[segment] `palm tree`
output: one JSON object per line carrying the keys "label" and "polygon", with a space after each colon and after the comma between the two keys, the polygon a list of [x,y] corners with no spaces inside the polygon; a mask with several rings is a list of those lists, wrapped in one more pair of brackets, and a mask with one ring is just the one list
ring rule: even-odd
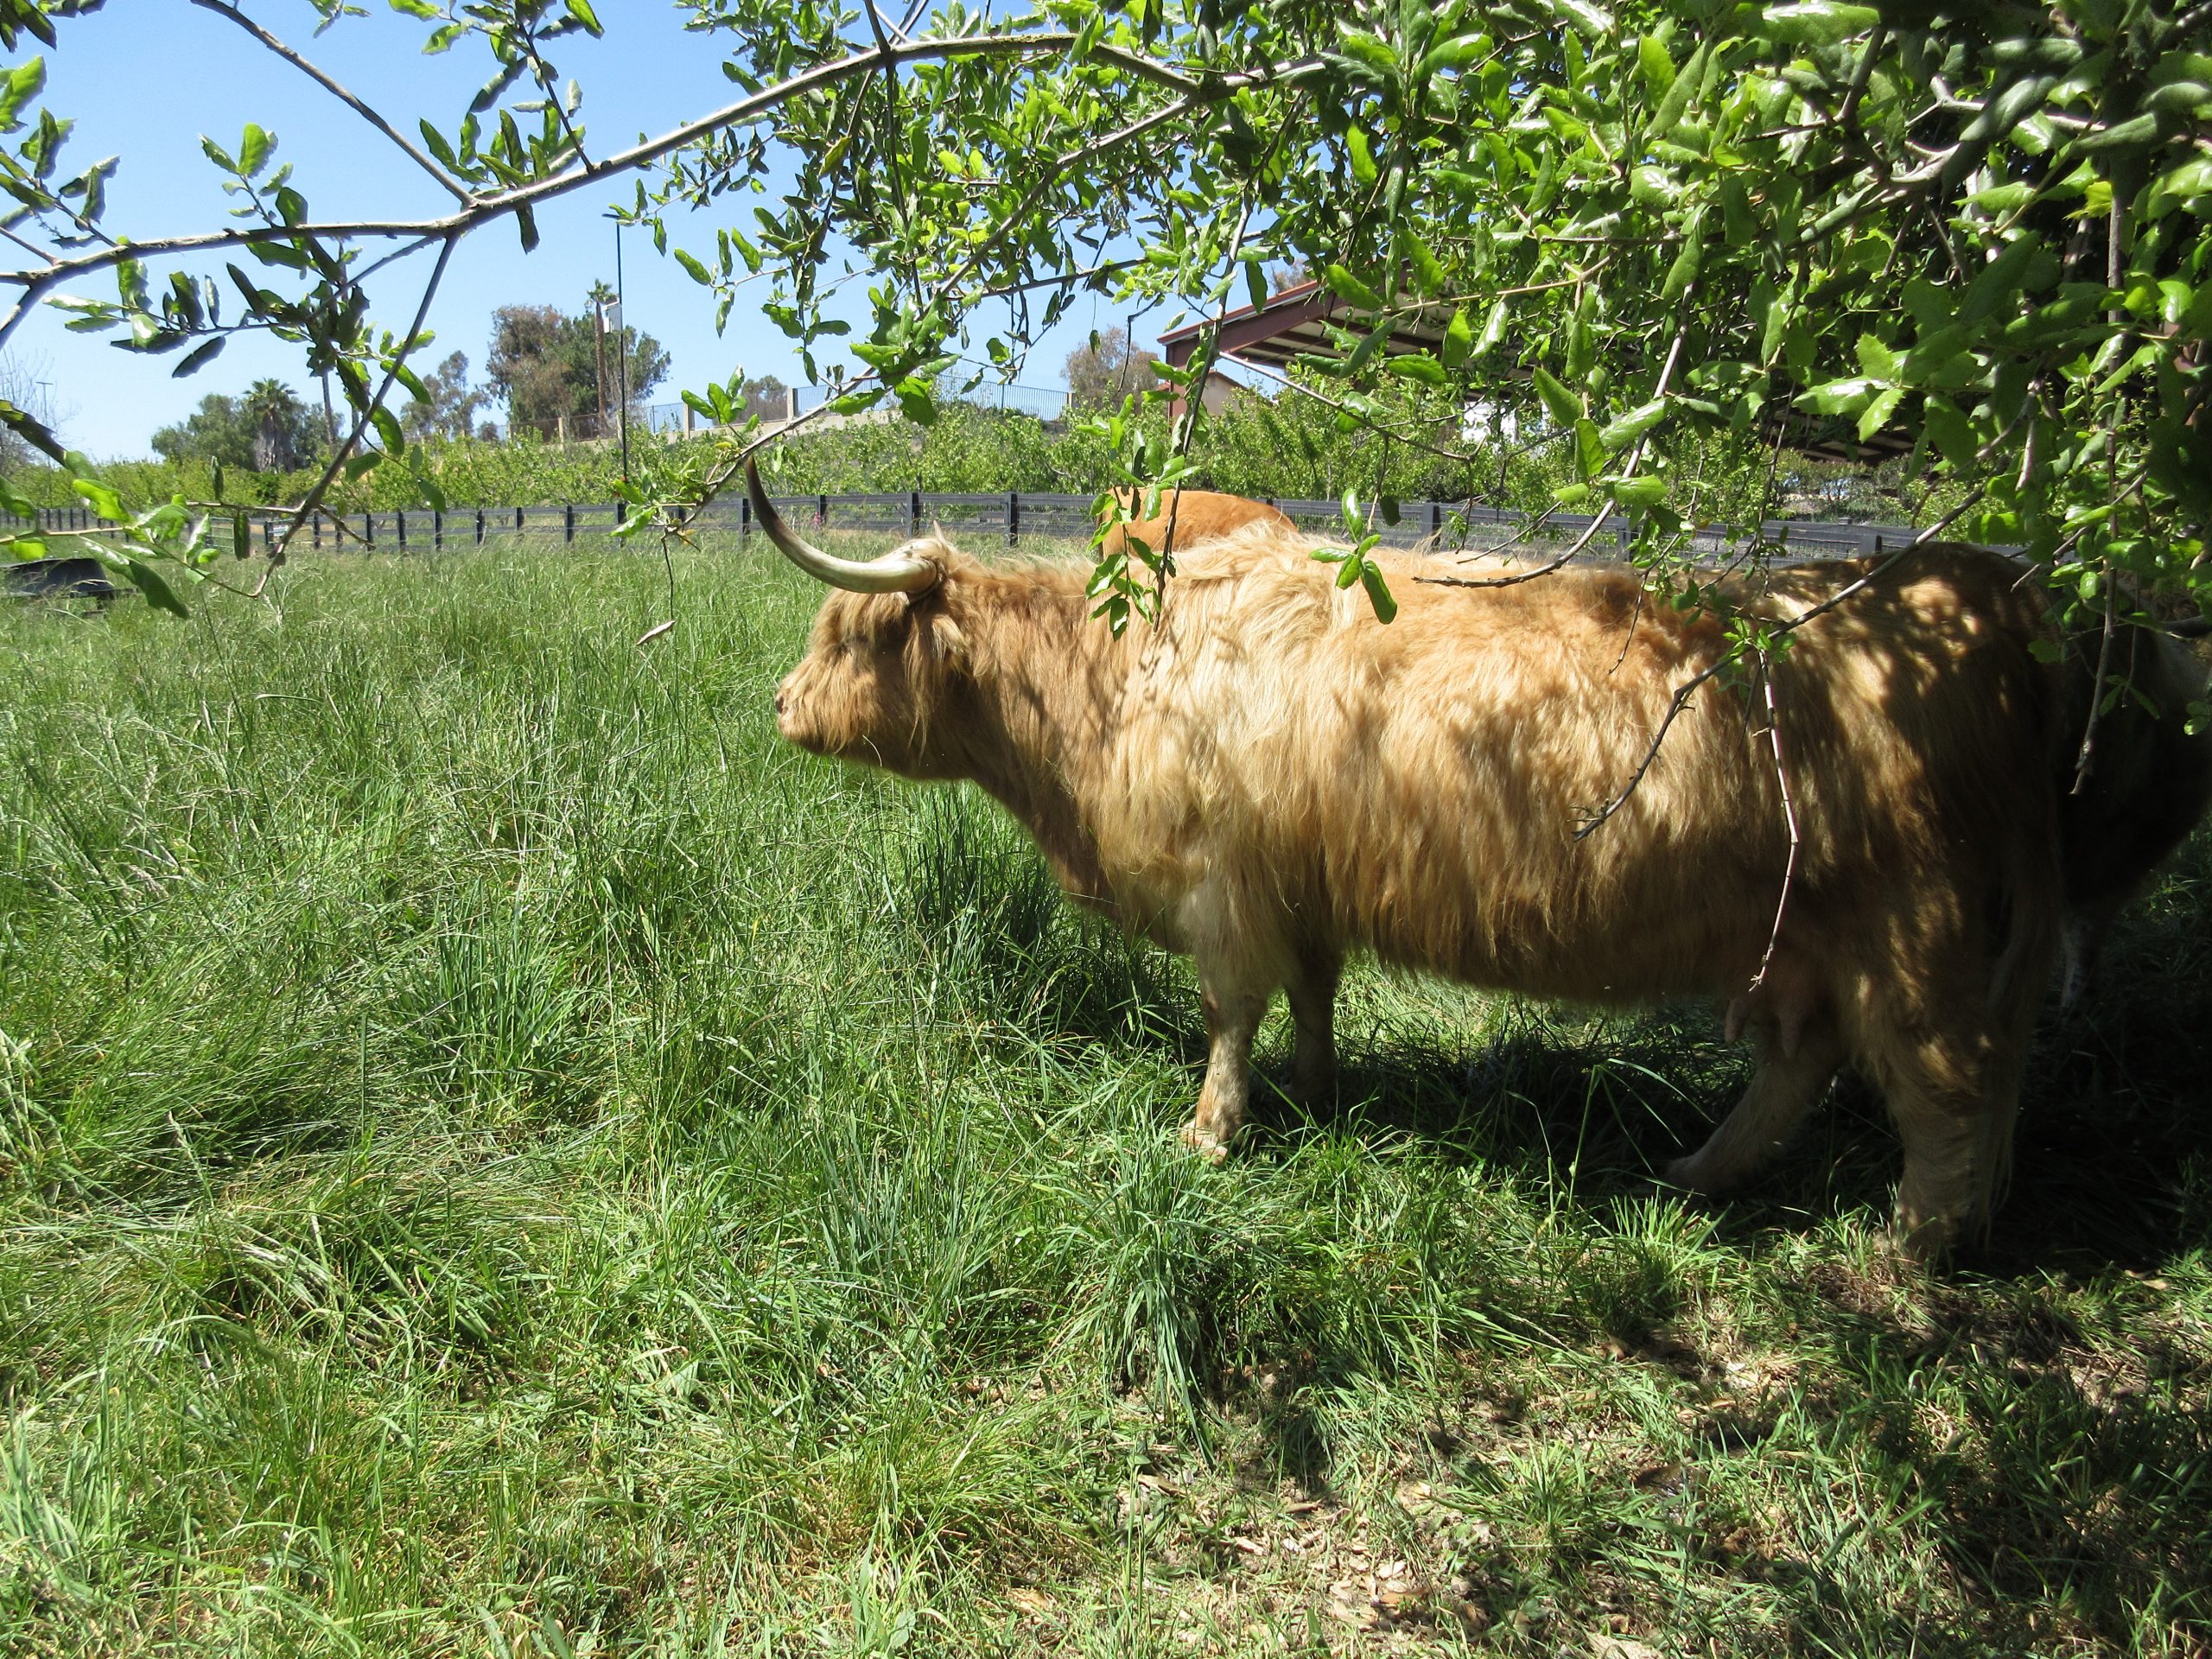
{"label": "palm tree", "polygon": [[252,424],[255,469],[263,472],[289,472],[301,464],[296,442],[305,410],[299,398],[288,385],[273,378],[264,378],[251,385],[242,401],[242,412]]}

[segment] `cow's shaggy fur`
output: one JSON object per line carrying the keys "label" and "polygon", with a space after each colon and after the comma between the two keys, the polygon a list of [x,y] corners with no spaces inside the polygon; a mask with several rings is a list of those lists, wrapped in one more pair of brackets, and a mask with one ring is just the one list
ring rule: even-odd
{"label": "cow's shaggy fur", "polygon": [[[942,574],[918,595],[832,594],[776,701],[783,734],[809,748],[921,779],[974,779],[1028,827],[1068,892],[1197,962],[1211,1048],[1189,1141],[1217,1155],[1246,1120],[1249,1045],[1274,990],[1285,988],[1296,1023],[1294,1089],[1332,1085],[1333,991],[1346,953],[1541,996],[1620,1004],[1692,992],[1726,999],[1758,1062],[1742,1103],[1671,1179],[1710,1192],[1736,1182],[1783,1140],[1847,1060],[1882,1089],[1905,1147],[1896,1219],[1916,1249],[1936,1249],[1986,1215],[2005,1160],[2024,1055],[2059,936],[2067,882],[2066,817],[2127,818],[2122,791],[2095,809],[2061,804],[2079,731],[2067,670],[2037,659],[2046,614],[2017,566],[1991,553],[1932,544],[1885,570],[1866,561],[1781,570],[1726,597],[1751,613],[1790,618],[1862,575],[1866,588],[1801,629],[1773,669],[1783,760],[1803,842],[1769,971],[1753,991],[1783,888],[1789,841],[1762,689],[1716,677],[1694,697],[1633,797],[1586,840],[1573,833],[1633,773],[1678,686],[1724,649],[1721,622],[1640,599],[1632,573],[1586,569],[1479,592],[1421,584],[1414,557],[1378,554],[1402,608],[1387,626],[1294,536],[1265,525],[1182,555],[1163,625],[1114,639],[1090,616],[1084,567],[987,568],[938,540],[908,544]],[[2138,876],[2179,836],[2167,827],[2133,855]]]}
{"label": "cow's shaggy fur", "polygon": [[[1255,526],[1270,526],[1287,533],[1294,531],[1294,521],[1272,505],[1235,495],[1195,488],[1162,493],[1156,516],[1128,519],[1110,527],[1101,543],[1102,553],[1126,552],[1129,537],[1136,537],[1154,554],[1166,550],[1176,556],[1203,543],[1224,538]],[[1141,492],[1117,491],[1123,511],[1139,514],[1142,506]]]}

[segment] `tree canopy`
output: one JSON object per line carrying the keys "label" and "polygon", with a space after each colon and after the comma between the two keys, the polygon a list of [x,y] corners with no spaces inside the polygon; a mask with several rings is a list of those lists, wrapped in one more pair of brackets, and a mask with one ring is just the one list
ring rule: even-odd
{"label": "tree canopy", "polygon": [[212,393],[185,422],[159,429],[150,441],[156,453],[172,462],[199,459],[219,467],[267,473],[290,472],[328,448],[322,411],[310,409],[289,386],[276,379],[263,379],[238,397]]}
{"label": "tree canopy", "polygon": [[[61,46],[73,4],[4,0],[0,42],[18,53],[0,109],[19,258],[0,346],[30,304],[63,304],[82,329],[198,367],[239,328],[275,329],[342,388],[349,415],[330,465],[364,467],[405,442],[387,399],[425,390],[412,366],[429,296],[460,239],[503,222],[531,249],[536,207],[571,189],[610,190],[720,308],[759,303],[841,412],[893,399],[914,420],[932,419],[939,376],[1017,366],[1037,334],[1094,291],[1206,320],[1267,294],[1271,264],[1307,267],[1344,302],[1345,327],[1291,378],[1351,427],[1449,452],[1458,410],[1489,402],[1572,455],[1562,504],[1630,515],[1641,555],[1662,580],[1707,504],[1691,455],[1715,435],[1775,451],[1808,435],[1899,435],[1951,492],[1930,531],[2018,543],[2085,607],[2147,587],[2206,600],[2208,335],[2212,335],[2212,6],[2141,0],[1962,6],[1499,0],[1497,3],[1041,0],[1030,7],[686,0],[696,49],[717,53],[740,96],[626,149],[587,145],[588,97],[559,73],[563,39],[607,27],[588,0],[394,0],[423,23],[426,49],[480,52],[487,78],[467,111],[352,110],[453,198],[452,212],[408,224],[352,220],[312,204],[260,125],[205,149],[239,202],[236,223],[187,235],[120,234],[105,223],[109,160],[72,172],[32,45]],[[1157,483],[1183,475],[1196,402],[1173,433],[1134,418],[1109,424],[1122,477]],[[118,558],[195,557],[182,513],[142,520]],[[1160,571],[1103,566],[1097,592],[1117,623],[1147,608]],[[340,80],[224,0],[199,0],[334,90]],[[411,247],[423,285],[397,297],[397,324],[372,325],[372,303]],[[685,393],[712,417],[743,423],[743,382]],[[696,487],[721,488],[758,440],[739,429]],[[1409,316],[1431,323],[1441,344],[1421,354],[1384,349]],[[342,60],[346,6],[310,0]],[[868,296],[858,327],[841,314],[849,285]]]}
{"label": "tree canopy", "polygon": [[572,316],[552,306],[507,306],[495,311],[486,373],[489,387],[507,404],[510,423],[549,436],[563,429],[576,435],[599,435],[595,425],[603,412],[611,420],[621,409],[626,387],[629,402],[641,401],[666,377],[671,357],[653,338],[624,324],[620,346],[599,324],[600,297],[595,294],[583,314]]}

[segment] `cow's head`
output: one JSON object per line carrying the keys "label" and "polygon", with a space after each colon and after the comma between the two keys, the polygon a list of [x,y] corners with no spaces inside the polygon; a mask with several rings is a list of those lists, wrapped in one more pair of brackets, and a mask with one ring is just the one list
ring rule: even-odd
{"label": "cow's head", "polygon": [[952,547],[937,537],[918,538],[874,561],[851,561],[828,554],[807,543],[776,513],[749,461],[747,476],[753,511],[764,531],[792,563],[833,588],[816,619],[806,654],[778,687],[774,702],[781,736],[812,752],[884,767],[912,779],[938,779],[966,775],[959,737],[966,723],[969,690],[967,641],[950,612],[950,597],[965,561]]}

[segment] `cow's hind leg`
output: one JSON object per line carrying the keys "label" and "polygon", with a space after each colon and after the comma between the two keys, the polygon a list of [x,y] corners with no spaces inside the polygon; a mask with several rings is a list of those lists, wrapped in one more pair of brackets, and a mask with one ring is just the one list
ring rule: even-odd
{"label": "cow's hind leg", "polygon": [[1757,1070],[1741,1100],[1697,1151],[1671,1163],[1662,1173],[1669,1184],[1713,1195],[1732,1189],[1789,1140],[1811,1109],[1821,1097],[1844,1058],[1844,1044],[1832,1018],[1823,1011],[1806,1019],[1794,1042],[1785,1042],[1775,1024],[1762,1022],[1751,1029]]}
{"label": "cow's hind leg", "polygon": [[2012,1136],[2030,1039],[2049,969],[2056,929],[2023,925],[2016,948],[1992,970],[1980,963],[1930,977],[1936,994],[1874,1000],[1870,1020],[1853,1045],[1859,1063],[1881,1088],[1904,1145],[1904,1166],[1896,1200],[1893,1230],[1910,1254],[1925,1260],[1942,1255],[1961,1236],[1985,1225],[2009,1168]]}
{"label": "cow's hind leg", "polygon": [[1328,1097],[1334,1090],[1338,1073],[1332,1018],[1341,969],[1341,959],[1334,953],[1314,950],[1301,952],[1297,970],[1287,982],[1287,997],[1295,1026],[1295,1049],[1289,1092],[1295,1100],[1308,1106]]}

